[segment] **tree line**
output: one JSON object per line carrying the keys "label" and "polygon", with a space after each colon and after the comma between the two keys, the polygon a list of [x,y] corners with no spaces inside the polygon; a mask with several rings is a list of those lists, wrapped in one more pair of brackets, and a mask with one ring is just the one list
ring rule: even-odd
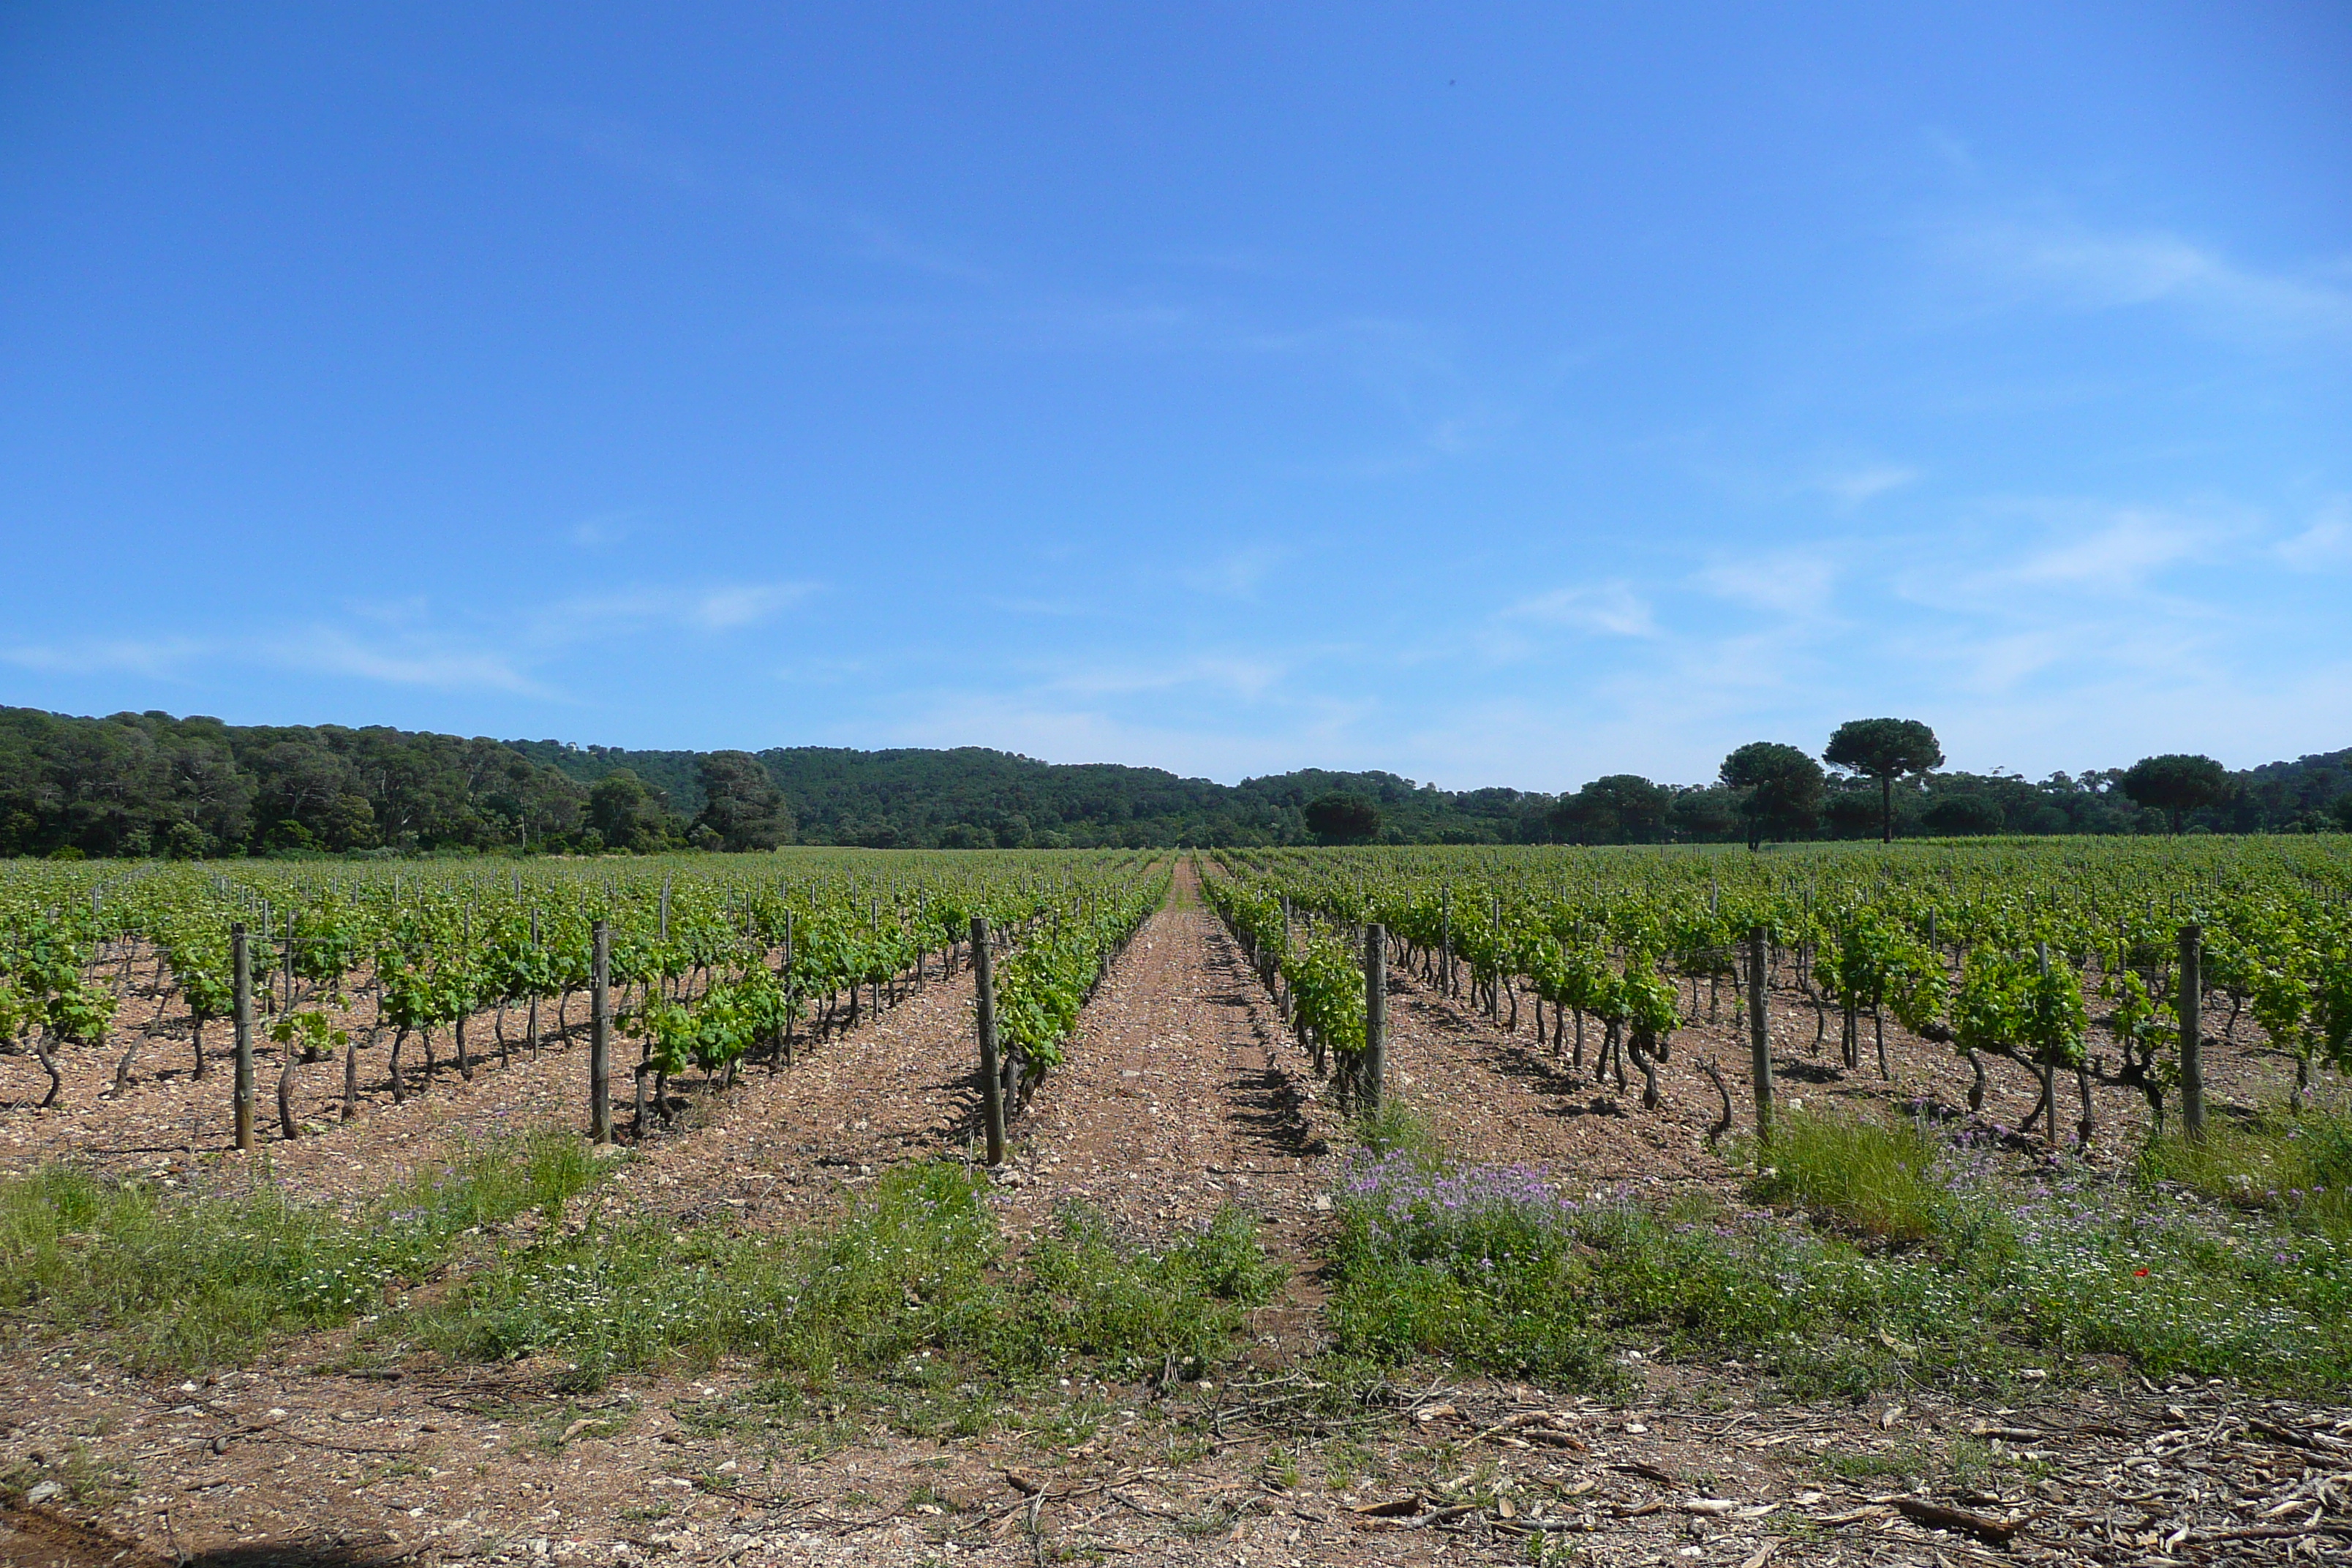
{"label": "tree line", "polygon": [[1298,771],[1226,785],[1150,768],[1053,764],[987,749],[646,751],[339,726],[244,726],[152,711],[89,719],[0,707],[0,854],[196,858],[262,854],[752,850],[792,842],[896,847],[1130,847],[1339,843],[1650,843],[1978,834],[2307,831],[2352,826],[2352,749],[2233,773],[2197,758],[2183,794],[2148,794],[2149,769],[2168,759],[2038,781],[1946,771],[1931,731],[1901,720],[1844,725],[1819,756],[1774,742],[1741,746],[1706,784],[1678,786],[1613,773],[1559,795],[1500,787],[1452,792],[1382,772]]}
{"label": "tree line", "polygon": [[1713,784],[1679,790],[1632,775],[1605,776],[1559,800],[1547,822],[1556,838],[1570,843],[1609,843],[1744,839],[1753,847],[1768,840],[1936,836],[2352,831],[2352,749],[2235,773],[2210,757],[2180,753],[2146,757],[2126,768],[2054,773],[2043,780],[1941,771],[1945,758],[1932,729],[1916,720],[1868,719],[1841,724],[1817,759],[1795,745],[1772,742],[1748,742],[1727,756]]}
{"label": "tree line", "polygon": [[433,852],[773,847],[794,836],[789,807],[762,766],[745,752],[706,752],[697,765],[698,799],[691,813],[676,812],[658,792],[626,773],[586,784],[497,741],[373,727],[226,725],[218,720],[152,711],[91,719],[0,707],[0,855],[76,855],[195,858],[272,853]]}

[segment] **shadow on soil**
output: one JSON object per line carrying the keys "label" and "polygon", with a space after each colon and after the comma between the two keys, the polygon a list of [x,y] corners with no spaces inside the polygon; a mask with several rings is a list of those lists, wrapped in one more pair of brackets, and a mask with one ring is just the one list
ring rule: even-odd
{"label": "shadow on soil", "polygon": [[392,1547],[359,1547],[326,1541],[239,1543],[191,1553],[156,1551],[36,1508],[0,1508],[0,1568],[380,1568],[408,1554]]}
{"label": "shadow on soil", "polygon": [[[1264,1069],[1239,1074],[1228,1083],[1229,1121],[1246,1131],[1250,1140],[1275,1153],[1291,1157],[1325,1155],[1330,1152],[1328,1142],[1314,1131],[1306,1110],[1307,1100],[1293,1075],[1271,1064]],[[1210,967],[1226,985],[1203,999],[1215,1005],[1238,1009],[1248,1017],[1252,1033],[1262,1045],[1269,1042],[1267,1028],[1258,1013],[1260,999],[1254,974],[1221,928],[1214,928],[1210,945]]]}
{"label": "shadow on soil", "polygon": [[198,1553],[181,1560],[181,1568],[376,1568],[394,1560],[396,1553],[328,1545],[290,1542],[242,1544]]}
{"label": "shadow on soil", "polygon": [[[1418,997],[1423,1014],[1453,1031],[1478,1035],[1481,1064],[1501,1076],[1523,1081],[1544,1099],[1544,1114],[1570,1121],[1589,1116],[1626,1117],[1622,1095],[1591,1080],[1589,1070],[1577,1068],[1548,1045],[1538,1046],[1513,1036],[1495,1038],[1475,1026],[1483,1023]],[[1598,1036],[1587,1041],[1590,1051],[1599,1050]]]}
{"label": "shadow on soil", "polygon": [[1239,1076],[1231,1083],[1229,1121],[1245,1130],[1253,1142],[1277,1154],[1293,1157],[1319,1156],[1329,1152],[1326,1141],[1313,1133],[1305,1110],[1305,1101],[1289,1075],[1275,1068]]}

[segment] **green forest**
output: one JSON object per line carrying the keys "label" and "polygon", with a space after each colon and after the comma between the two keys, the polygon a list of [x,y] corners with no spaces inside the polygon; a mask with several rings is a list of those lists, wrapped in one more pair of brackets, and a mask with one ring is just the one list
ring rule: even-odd
{"label": "green forest", "polygon": [[1304,770],[1224,784],[1147,767],[1048,763],[992,749],[649,751],[341,726],[243,726],[154,711],[88,718],[0,707],[0,855],[203,858],[256,855],[757,850],[791,843],[921,848],[1237,846],[1317,843],[1626,843],[1936,836],[2324,831],[2352,827],[2352,748],[2229,773],[2213,763],[2190,795],[2136,797],[2124,766],[2034,780],[1923,768],[1885,777],[1781,743],[1757,742],[1732,752],[1716,781],[1682,786],[1613,773],[1558,795],[1500,787],[1450,792],[1389,773]]}

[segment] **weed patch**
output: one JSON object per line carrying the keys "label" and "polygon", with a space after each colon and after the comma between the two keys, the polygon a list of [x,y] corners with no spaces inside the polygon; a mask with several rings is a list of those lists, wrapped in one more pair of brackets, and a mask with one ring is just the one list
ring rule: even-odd
{"label": "weed patch", "polygon": [[1905,1445],[1878,1449],[1854,1449],[1831,1448],[1817,1456],[1816,1463],[1826,1476],[1849,1482],[1892,1480],[1909,1485],[1931,1469],[1930,1456],[1919,1447]]}
{"label": "weed patch", "polygon": [[0,1185],[0,1315],[19,1332],[60,1333],[95,1329],[112,1337],[124,1358],[142,1373],[178,1374],[249,1361],[273,1331],[333,1326],[379,1308],[392,1289],[423,1281],[457,1258],[471,1234],[503,1225],[527,1210],[559,1218],[566,1200],[600,1181],[604,1168],[571,1135],[551,1132],[485,1148],[445,1167],[414,1175],[356,1215],[292,1201],[275,1190],[231,1195],[173,1195],[146,1183],[109,1181],[79,1169],[57,1164]]}
{"label": "weed patch", "polygon": [[599,1228],[488,1262],[438,1300],[383,1321],[379,1334],[466,1359],[494,1361],[537,1353],[567,1358],[580,1387],[668,1363],[705,1366],[722,1357],[749,1357],[768,1368],[776,1397],[822,1396],[844,1383],[879,1383],[898,1407],[928,1426],[958,1425],[987,1383],[1024,1377],[1083,1360],[1128,1377],[1204,1365],[1223,1350],[1246,1307],[1265,1299],[1275,1279],[1249,1220],[1234,1210],[1165,1247],[1142,1247],[1115,1237],[1097,1217],[1072,1208],[1015,1269],[1004,1267],[999,1226],[985,1202],[986,1179],[952,1163],[936,1163],[888,1171],[857,1209],[827,1227],[797,1235],[741,1234],[712,1226],[680,1234],[651,1221]]}
{"label": "weed patch", "polygon": [[2352,1114],[2312,1109],[2298,1114],[2271,1114],[2246,1123],[2216,1123],[2199,1142],[2174,1134],[2154,1142],[2141,1153],[2140,1174],[2151,1184],[2176,1183],[2221,1205],[2268,1214],[2295,1231],[2322,1235],[2337,1246],[2352,1245]]}
{"label": "weed patch", "polygon": [[1441,1155],[1436,1133],[1424,1118],[1400,1096],[1392,1093],[1384,1096],[1378,1108],[1360,1117],[1353,1129],[1358,1144],[1377,1158],[1400,1153],[1408,1154],[1425,1163],[1434,1163]]}
{"label": "weed patch", "polygon": [[1816,1221],[1850,1234],[1895,1247],[1916,1244],[1948,1228],[1954,1219],[1952,1194],[1935,1175],[1942,1144],[1930,1131],[1915,1122],[1886,1122],[1845,1116],[1797,1114],[1785,1118],[1765,1158],[1769,1160],[1753,1186],[1753,1194],[1763,1202],[1803,1207]]}
{"label": "weed patch", "polygon": [[1997,1149],[1910,1129],[1791,1119],[1750,1195],[1776,1206],[1739,1207],[1701,1195],[1661,1205],[1611,1193],[1569,1198],[1532,1168],[1451,1166],[1407,1152],[1360,1157],[1339,1184],[1332,1324],[1340,1350],[1392,1363],[1424,1355],[1606,1393],[1625,1382],[1626,1349],[1753,1360],[1799,1397],[1861,1394],[1904,1377],[1994,1382],[2024,1354],[2116,1355],[2151,1374],[2226,1375],[2276,1388],[2337,1389],[2352,1379],[2352,1257],[2326,1234],[2177,1190],[2156,1191],[2077,1167],[2004,1170]]}
{"label": "weed patch", "polygon": [[[0,1501],[16,1507],[28,1501],[28,1495],[59,1497],[79,1507],[103,1507],[135,1490],[139,1479],[135,1470],[102,1466],[80,1444],[44,1464],[34,1458],[20,1460],[0,1471]],[[45,1495],[37,1489],[46,1487],[50,1489]]]}

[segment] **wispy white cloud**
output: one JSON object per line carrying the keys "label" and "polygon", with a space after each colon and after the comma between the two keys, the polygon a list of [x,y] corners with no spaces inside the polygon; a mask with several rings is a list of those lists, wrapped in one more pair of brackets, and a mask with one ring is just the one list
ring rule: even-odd
{"label": "wispy white cloud", "polygon": [[187,679],[205,668],[255,666],[312,675],[346,676],[394,685],[551,697],[555,692],[529,676],[512,658],[471,640],[436,630],[425,623],[416,601],[398,601],[353,607],[345,625],[298,624],[227,639],[100,640],[0,648],[0,661],[47,673],[80,676],[126,675],[152,679]]}
{"label": "wispy white cloud", "polygon": [[1982,694],[1958,693],[1942,699],[1938,731],[1948,753],[1978,770],[2003,762],[2033,777],[2053,769],[2115,765],[2151,752],[2201,751],[2240,766],[2310,752],[2352,731],[2352,664],[2340,659],[2316,663],[2284,679],[2249,670],[2210,648],[2199,660],[2150,668],[2137,663],[2058,665],[2039,681]]}
{"label": "wispy white cloud", "polygon": [[627,634],[662,627],[711,633],[732,631],[764,622],[814,594],[818,585],[807,583],[768,583],[703,586],[648,585],[616,593],[580,595],[557,602],[534,615],[530,622],[533,641],[547,645],[569,643],[597,637]]}
{"label": "wispy white cloud", "polygon": [[2331,500],[2309,526],[2275,547],[2278,557],[2298,571],[2319,572],[2352,566],[2352,497],[2337,497]]}
{"label": "wispy white cloud", "polygon": [[1197,688],[1217,691],[1243,700],[1255,701],[1265,696],[1287,673],[1288,666],[1280,660],[1238,654],[1206,654],[1175,659],[1163,664],[1080,664],[1056,670],[1042,682],[1041,689],[1092,697],[1121,696]]}
{"label": "wispy white cloud", "polygon": [[[1963,668],[1958,679],[1962,687],[1981,696],[2011,692],[2022,683],[2078,656],[2082,648],[2076,637],[2063,627],[2041,626],[2010,632],[1979,637],[1949,645],[1949,651]],[[1906,652],[1925,652],[1932,661],[1933,649],[1906,648]]]}
{"label": "wispy white cloud", "polygon": [[493,691],[544,699],[558,693],[525,674],[502,654],[425,635],[401,637],[384,644],[364,641],[341,627],[312,624],[257,641],[254,650],[265,660],[301,673],[348,676],[388,684],[460,691]]}
{"label": "wispy white cloud", "polygon": [[568,531],[568,536],[574,546],[593,552],[608,550],[625,541],[631,533],[632,513],[616,511],[602,513],[580,520]]}
{"label": "wispy white cloud", "polygon": [[1917,468],[1898,464],[1874,464],[1833,472],[1822,477],[1814,486],[1848,508],[1858,506],[1877,497],[1911,485],[1921,477]]}
{"label": "wispy white cloud", "polygon": [[1183,570],[1178,580],[1199,592],[1239,599],[1251,598],[1272,572],[1294,552],[1278,545],[1260,543],[1231,551],[1209,562]]}
{"label": "wispy white cloud", "polygon": [[[1626,646],[1628,657],[1606,668],[1581,672],[1570,694],[1547,689],[1473,698],[1448,704],[1404,735],[1398,767],[1456,787],[1499,782],[1546,791],[1569,790],[1602,773],[1630,772],[1665,782],[1699,783],[1713,777],[1724,754],[1744,741],[1772,738],[1813,748],[1820,724],[1813,713],[1835,665],[1807,627],[1793,624],[1762,632],[1670,634]],[[1397,741],[1384,736],[1395,757]]]}
{"label": "wispy white cloud", "polygon": [[1394,426],[1369,451],[1355,456],[1302,461],[1300,471],[1349,481],[1381,480],[1416,474],[1467,455],[1489,449],[1520,423],[1520,411],[1490,383],[1469,367],[1454,334],[1433,323],[1407,319],[1353,318],[1287,329],[1246,331],[1216,336],[1211,344],[1238,353],[1289,358],[1306,364],[1319,361],[1343,371],[1365,394],[1390,411]]}
{"label": "wispy white cloud", "polygon": [[1789,550],[1758,554],[1719,557],[1698,574],[1695,580],[1699,588],[1714,595],[1780,615],[1802,618],[1821,617],[1829,610],[1840,575],[1837,564],[1817,550]]}
{"label": "wispy white cloud", "polygon": [[2210,522],[2163,511],[2125,508],[2112,512],[2104,523],[2067,540],[2036,550],[2015,566],[1994,575],[2007,582],[2032,586],[2097,593],[2137,592],[2157,571],[2197,557],[2217,541],[2222,531]]}
{"label": "wispy white cloud", "polygon": [[153,640],[91,638],[52,643],[25,644],[0,649],[0,661],[43,673],[79,676],[103,674],[125,674],[154,679],[173,679],[211,651],[212,645],[192,639],[175,638]]}
{"label": "wispy white cloud", "polygon": [[1939,231],[1936,242],[1942,254],[2004,304],[2035,303],[2089,312],[2170,303],[2192,311],[2210,325],[2231,335],[2272,340],[2352,336],[2352,291],[2325,269],[2299,275],[2244,266],[2212,247],[2163,230],[2103,231],[2066,217],[2021,218],[2006,216],[1954,223]]}
{"label": "wispy white cloud", "polygon": [[1624,637],[1650,637],[1658,635],[1651,605],[1622,580],[1597,584],[1563,587],[1519,601],[1500,613],[1505,620],[1566,626],[1582,632]]}
{"label": "wispy white cloud", "polygon": [[[1681,580],[1635,572],[1533,594],[1463,627],[1430,629],[1424,657],[1383,647],[1382,674],[1367,673],[1363,658],[1273,643],[1237,657],[1279,675],[1215,666],[1231,652],[1168,668],[1119,665],[1030,680],[1027,689],[928,715],[926,739],[974,739],[965,722],[1001,723],[1034,754],[1159,761],[1219,775],[1315,763],[1380,766],[1457,785],[1500,782],[1549,791],[1622,770],[1682,783],[1705,780],[1735,744],[1767,738],[1817,750],[1838,721],[1869,711],[1917,715],[1936,726],[1958,767],[2011,766],[2033,774],[2126,762],[2155,749],[2204,749],[2240,763],[2337,745],[2352,722],[2352,679],[2325,630],[2265,616],[2265,588],[2352,558],[2352,497],[2335,498],[2284,530],[2227,496],[2170,502],[2012,496],[1961,504],[1897,537],[1879,530],[1707,561]],[[1408,708],[1391,703],[1400,671],[1442,668],[1449,700]],[[1570,687],[1532,663],[1563,641],[1562,629],[1583,637]],[[1464,682],[1464,649],[1486,654],[1491,672]]]}
{"label": "wispy white cloud", "polygon": [[774,680],[798,686],[819,685],[836,686],[856,679],[873,675],[876,668],[870,661],[855,658],[817,657],[803,659],[775,668],[772,673]]}
{"label": "wispy white cloud", "polygon": [[196,665],[251,665],[445,690],[494,691],[544,699],[559,695],[538,673],[564,649],[584,641],[667,629],[720,635],[764,623],[814,592],[814,584],[761,583],[694,586],[653,586],[560,601],[525,617],[520,633],[488,630],[485,615],[448,609],[422,595],[345,603],[339,620],[296,622],[222,639],[89,640],[0,647],[0,662],[61,674],[125,674],[161,678],[181,675]]}
{"label": "wispy white cloud", "polygon": [[[2016,764],[2033,773],[2126,761],[2150,751],[2192,749],[2251,762],[2339,744],[2340,724],[2327,716],[2352,705],[2352,697],[2313,698],[2305,674],[2334,654],[2307,621],[2268,616],[2260,608],[2285,570],[2273,531],[2223,501],[2163,507],[2070,500],[2010,500],[1991,505],[1945,537],[1908,542],[1888,589],[1907,613],[1874,612],[1871,670],[1937,721],[1959,765]],[[2289,684],[2309,698],[2298,721],[2273,700]],[[2222,736],[2273,735],[2272,750],[2225,748]],[[2264,717],[2260,728],[2238,722],[2257,709]],[[1987,568],[1984,560],[2005,552],[2011,562]]]}
{"label": "wispy white cloud", "polygon": [[709,631],[723,631],[758,624],[803,601],[814,590],[812,584],[789,583],[743,585],[713,589],[687,595],[683,616],[690,624]]}

